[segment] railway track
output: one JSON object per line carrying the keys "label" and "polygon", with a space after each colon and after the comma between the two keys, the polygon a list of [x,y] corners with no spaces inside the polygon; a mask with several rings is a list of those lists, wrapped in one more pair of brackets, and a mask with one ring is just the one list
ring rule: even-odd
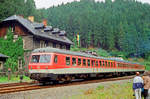
{"label": "railway track", "polygon": [[27,83],[25,82],[21,84],[21,83],[4,84],[1,84],[0,87],[0,94],[4,94],[17,92],[24,91],[32,90],[43,89],[47,88],[62,87],[66,86],[79,85],[83,84],[96,83],[103,82],[112,81],[123,80],[127,79],[131,79],[135,76],[127,76],[125,77],[109,78],[98,79],[94,80],[87,80],[83,81],[83,80],[78,81],[74,81],[70,83],[61,83],[48,85],[44,86],[38,85],[38,84],[37,82],[33,83],[35,82]]}
{"label": "railway track", "polygon": [[27,82],[15,83],[10,83],[4,84],[0,84],[0,88],[8,87],[15,86],[27,85],[39,83],[35,81],[31,81],[33,82]]}

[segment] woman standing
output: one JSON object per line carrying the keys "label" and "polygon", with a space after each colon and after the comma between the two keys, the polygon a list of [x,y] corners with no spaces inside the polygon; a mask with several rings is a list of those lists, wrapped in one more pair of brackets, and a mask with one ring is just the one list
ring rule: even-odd
{"label": "woman standing", "polygon": [[144,86],[144,99],[150,99],[150,95],[148,94],[149,92],[147,91],[150,91],[149,88],[150,90],[150,79],[149,72],[147,71],[143,73],[145,74],[143,76]]}

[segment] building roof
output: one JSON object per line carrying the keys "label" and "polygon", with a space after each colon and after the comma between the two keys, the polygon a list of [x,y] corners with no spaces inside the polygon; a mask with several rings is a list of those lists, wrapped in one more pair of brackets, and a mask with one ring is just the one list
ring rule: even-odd
{"label": "building roof", "polygon": [[77,52],[68,50],[61,49],[49,47],[45,47],[47,48],[40,48],[33,50],[33,53],[45,52],[54,53],[66,54],[70,55],[74,55],[84,57],[93,58],[97,59],[108,60],[122,62],[126,63],[137,64],[141,65],[141,64],[133,62],[132,62],[125,60],[115,58],[111,58],[96,56],[86,53],[81,52]]}
{"label": "building roof", "polygon": [[7,58],[9,57],[5,55],[0,53],[0,57],[3,58]]}
{"label": "building roof", "polygon": [[43,38],[50,39],[56,41],[62,42],[67,44],[71,44],[70,45],[74,43],[68,39],[64,34],[63,36],[61,35],[59,35],[59,33],[61,34],[61,32],[59,32],[58,31],[58,35],[54,34],[52,33],[54,32],[52,26],[50,26],[44,27],[44,24],[42,23],[32,22],[27,19],[24,18],[20,16],[14,15],[12,16],[11,16],[2,21],[2,22],[13,21],[17,21],[21,24],[27,29],[35,36],[41,37]]}

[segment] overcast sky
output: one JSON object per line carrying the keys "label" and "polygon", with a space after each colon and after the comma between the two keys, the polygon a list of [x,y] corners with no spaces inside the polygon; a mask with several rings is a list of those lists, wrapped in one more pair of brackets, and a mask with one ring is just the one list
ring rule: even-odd
{"label": "overcast sky", "polygon": [[[66,4],[64,3],[75,1],[81,1],[79,0],[34,0],[37,8],[48,8],[54,5],[56,6],[63,3]],[[144,3],[150,3],[150,0],[138,0],[136,1],[140,1]],[[103,0],[94,0],[97,1],[105,1]]]}

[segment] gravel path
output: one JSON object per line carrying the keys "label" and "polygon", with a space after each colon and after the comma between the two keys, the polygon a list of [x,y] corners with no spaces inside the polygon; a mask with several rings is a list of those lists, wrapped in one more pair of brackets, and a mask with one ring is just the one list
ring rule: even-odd
{"label": "gravel path", "polygon": [[132,80],[121,80],[119,81],[115,81],[103,82],[99,83],[85,84],[79,85],[67,86],[61,87],[51,88],[43,89],[28,91],[13,93],[2,95],[0,95],[0,99],[69,99],[67,98],[73,95],[76,95],[83,94],[83,92],[89,89],[94,89],[98,87],[99,85],[108,86],[113,83],[120,83],[118,84],[123,83],[132,82]]}

